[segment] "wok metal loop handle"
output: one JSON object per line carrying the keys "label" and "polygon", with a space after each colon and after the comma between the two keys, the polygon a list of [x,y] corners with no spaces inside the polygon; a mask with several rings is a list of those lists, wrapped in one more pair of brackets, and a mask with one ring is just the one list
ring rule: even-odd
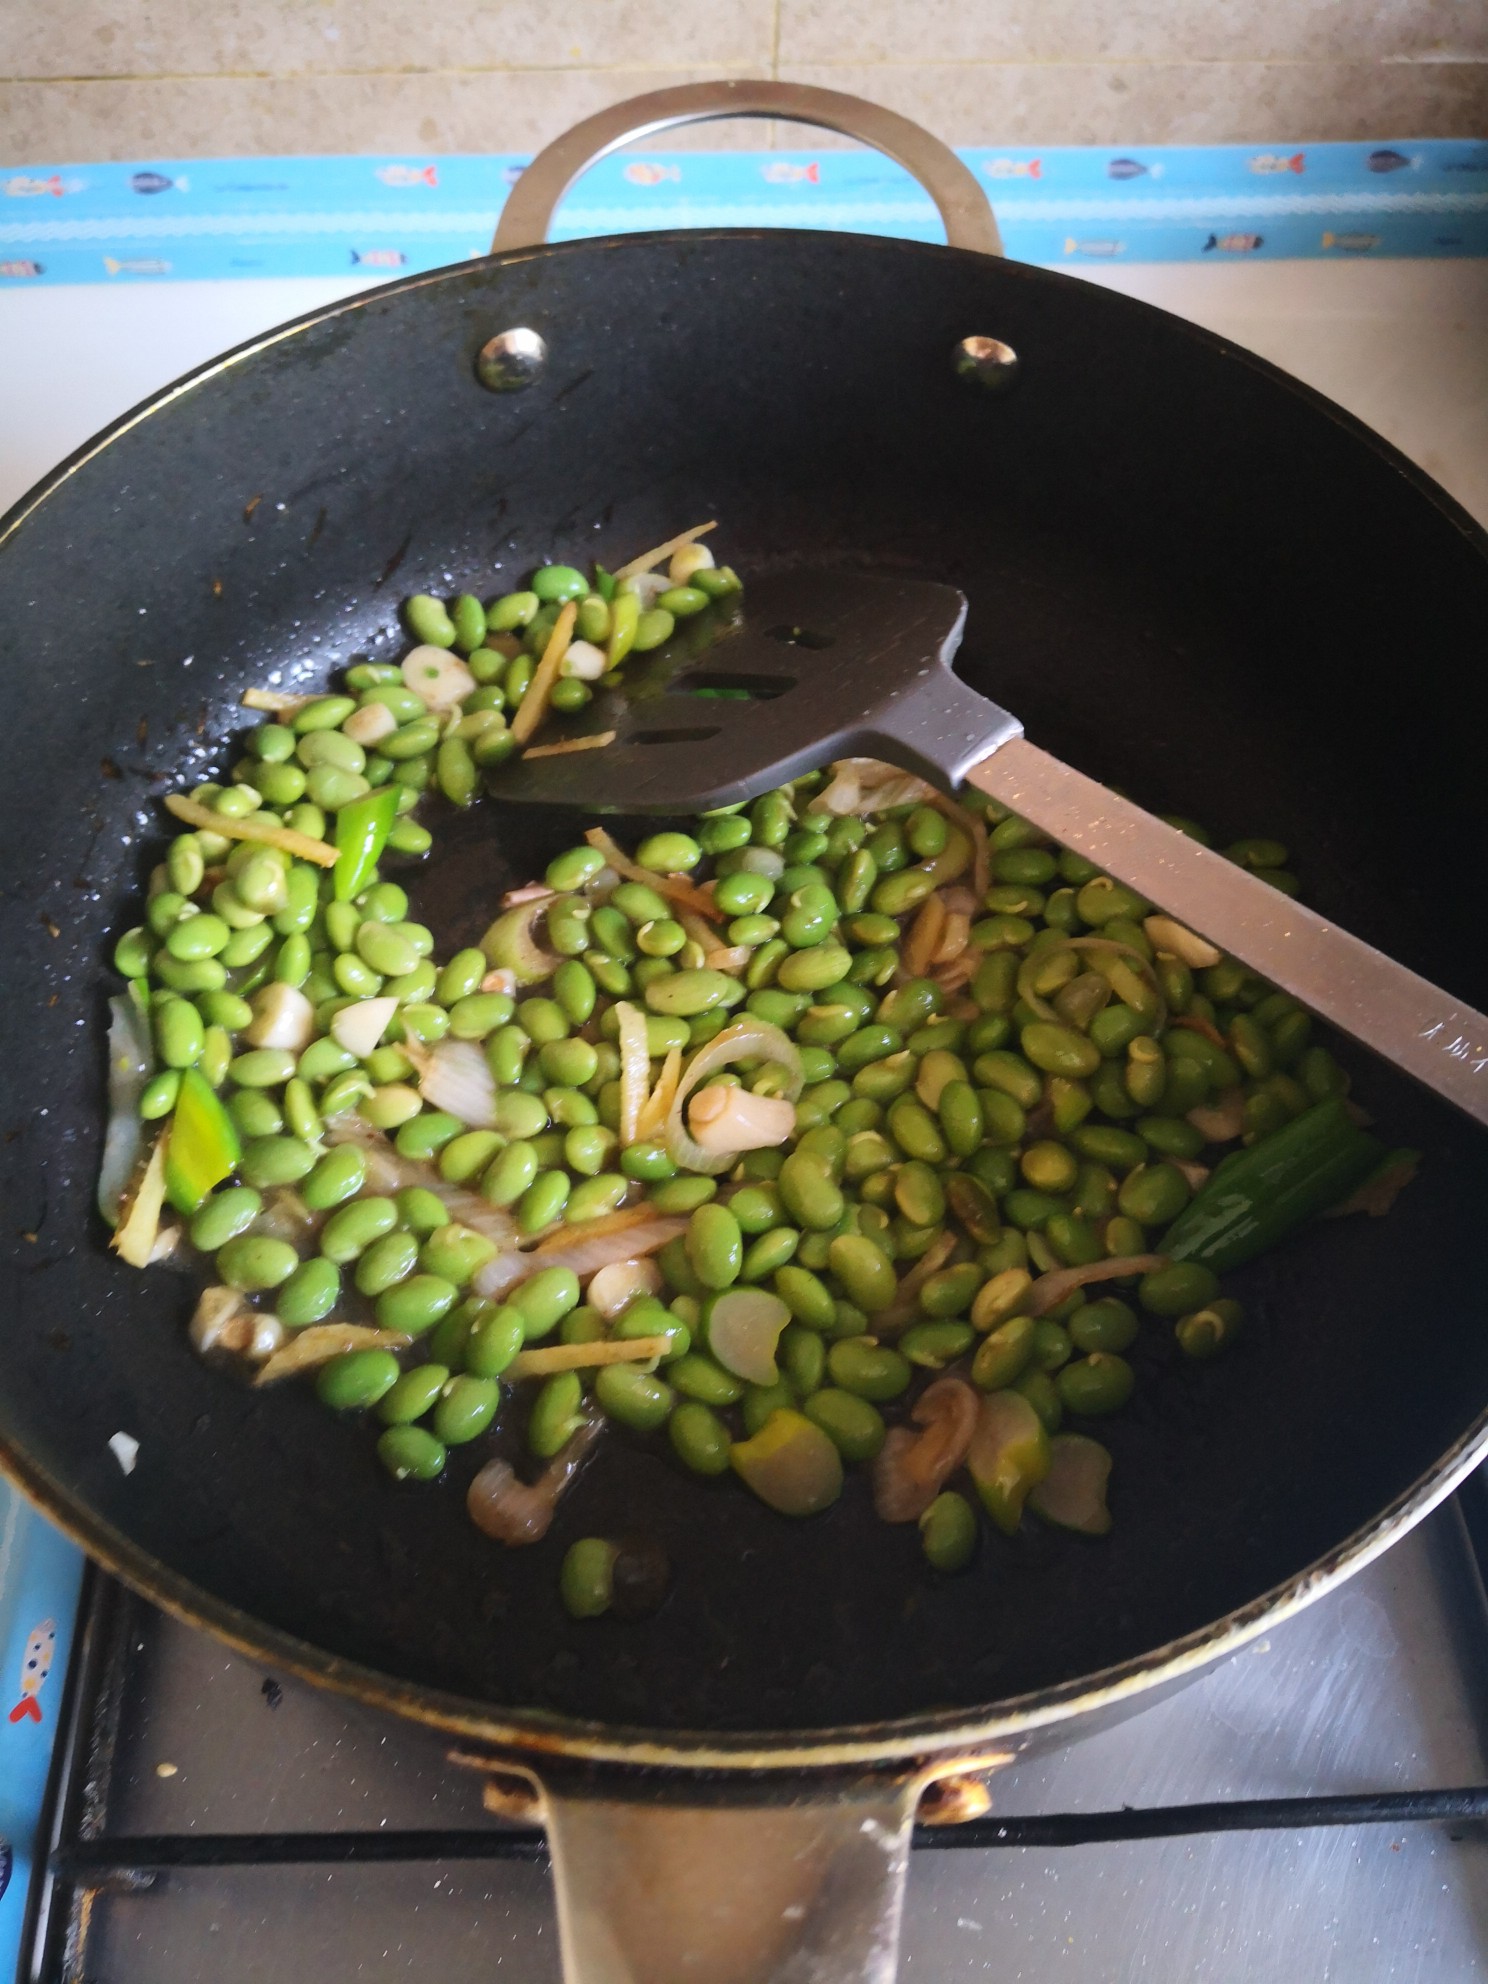
{"label": "wok metal loop handle", "polygon": [[857,139],[890,157],[909,171],[930,195],[945,227],[948,246],[996,255],[1004,251],[993,209],[974,175],[949,146],[909,119],[849,94],[802,85],[769,81],[728,80],[663,89],[629,99],[590,116],[544,148],[519,178],[503,209],[492,243],[492,253],[542,245],[562,197],[587,168],[628,143],[689,123],[736,117],[773,117],[815,125]]}

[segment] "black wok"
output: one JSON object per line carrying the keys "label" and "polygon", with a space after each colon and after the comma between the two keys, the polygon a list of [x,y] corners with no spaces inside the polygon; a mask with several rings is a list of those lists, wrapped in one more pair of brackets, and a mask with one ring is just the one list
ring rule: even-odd
{"label": "black wok", "polygon": [[[1328,1222],[1235,1278],[1251,1322],[1233,1358],[1197,1371],[1146,1345],[1135,1406],[1113,1424],[1115,1534],[1097,1545],[1042,1532],[988,1545],[972,1576],[935,1580],[912,1531],[879,1525],[861,1491],[803,1527],[612,1434],[539,1550],[501,1552],[464,1519],[470,1449],[442,1488],[409,1492],[380,1480],[362,1427],[329,1422],[312,1397],[240,1391],[189,1351],[184,1280],[116,1265],[92,1204],[101,1130],[107,948],[155,856],[159,794],[188,767],[222,762],[242,689],[277,672],[310,680],[388,637],[408,591],[495,590],[550,554],[622,557],[706,515],[745,574],[805,561],[894,567],[955,583],[972,601],[958,668],[1069,761],[1218,832],[1276,832],[1294,847],[1313,903],[1478,1006],[1488,993],[1478,861],[1488,836],[1475,714],[1488,581],[1484,536],[1429,480],[1335,406],[1205,332],[1115,294],[968,250],[796,232],[703,232],[518,248],[332,306],[193,374],[79,453],[15,510],[0,532],[0,615],[9,718],[0,732],[4,1100],[0,1458],[19,1484],[90,1551],[158,1602],[274,1663],[444,1727],[522,1766],[545,1788],[572,1976],[594,1979],[889,1977],[906,1815],[928,1777],[1067,1734],[1071,1717],[1114,1713],[1235,1645],[1359,1565],[1443,1496],[1484,1449],[1488,1369],[1480,1243],[1488,1175],[1482,1138],[1406,1080],[1360,1057],[1356,1090],[1392,1137],[1429,1153],[1423,1175],[1387,1219]],[[412,888],[445,944],[470,941],[502,888],[529,877],[565,837],[561,821],[488,805],[453,826]],[[674,1595],[651,1622],[571,1624],[557,1603],[555,1564],[572,1536],[634,1527],[661,1537],[675,1564]],[[710,113],[752,108],[842,124],[864,106],[753,84],[707,91]],[[514,326],[546,339],[547,364],[523,391],[485,391],[476,356]],[[894,120],[884,146],[943,174],[936,197],[957,228],[977,225],[962,167]],[[966,336],[1002,339],[1021,360],[1013,390],[989,394],[951,363]],[[600,137],[704,113],[692,90],[622,109]],[[129,1476],[106,1444],[121,1429],[140,1442]],[[534,167],[524,218],[554,191]]]}

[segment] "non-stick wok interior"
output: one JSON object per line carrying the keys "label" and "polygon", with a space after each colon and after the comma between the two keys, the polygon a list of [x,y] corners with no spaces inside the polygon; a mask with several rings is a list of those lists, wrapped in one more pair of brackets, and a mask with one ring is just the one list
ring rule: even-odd
{"label": "non-stick wok interior", "polygon": [[[1485,1001],[1477,680],[1488,579],[1469,528],[1317,401],[1173,320],[1083,285],[932,248],[777,233],[585,243],[390,289],[209,375],[65,478],[0,550],[7,720],[0,730],[4,896],[2,1441],[178,1578],[328,1652],[475,1699],[658,1728],[801,1729],[995,1701],[1134,1657],[1237,1607],[1330,1550],[1426,1470],[1488,1402],[1481,1139],[1386,1069],[1358,1058],[1357,1093],[1390,1141],[1424,1149],[1424,1172],[1388,1219],[1327,1222],[1233,1281],[1250,1317],[1235,1355],[1202,1370],[1181,1366],[1160,1323],[1145,1331],[1135,1405],[1100,1431],[1115,1453],[1113,1536],[1093,1544],[1029,1525],[952,1581],[926,1571],[914,1528],[878,1524],[861,1474],[828,1516],[797,1525],[612,1430],[540,1550],[504,1552],[469,1526],[462,1491],[487,1448],[462,1449],[439,1487],[394,1487],[379,1472],[366,1426],[333,1421],[304,1390],[253,1394],[199,1363],[186,1344],[187,1279],[115,1265],[92,1202],[102,1112],[104,961],[164,834],[158,795],[223,763],[245,686],[319,681],[354,654],[396,651],[396,602],[412,590],[496,592],[548,556],[620,560],[679,527],[717,516],[719,553],[748,573],[803,559],[899,567],[956,582],[972,601],[962,671],[1024,717],[1033,738],[1154,805],[1289,843],[1312,902],[1478,1003]],[[416,892],[449,947],[479,935],[502,888],[536,873],[573,825],[485,805],[449,828]],[[651,1622],[570,1624],[556,1602],[556,1563],[573,1536],[634,1530],[660,1537],[676,1567],[672,1597]],[[487,336],[516,323],[542,330],[552,358],[541,384],[505,399],[479,389],[471,360]],[[1024,361],[1014,393],[982,399],[952,378],[950,347],[971,332],[1007,339]],[[121,1429],[140,1442],[127,1477],[106,1444]]]}

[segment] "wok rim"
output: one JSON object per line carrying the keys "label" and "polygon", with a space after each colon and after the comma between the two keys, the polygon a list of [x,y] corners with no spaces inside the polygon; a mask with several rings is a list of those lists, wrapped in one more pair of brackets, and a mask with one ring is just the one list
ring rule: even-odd
{"label": "wok rim", "polygon": [[[1487,1406],[1450,1447],[1384,1509],[1303,1569],[1222,1617],[1157,1648],[1089,1674],[974,1709],[929,1710],[884,1722],[781,1731],[656,1730],[494,1703],[392,1676],[314,1645],[209,1593],[150,1554],[20,1448],[0,1439],[0,1472],[91,1559],[181,1623],[206,1630],[238,1653],[376,1708],[540,1765],[542,1760],[690,1771],[821,1772],[936,1758],[1022,1740],[1077,1715],[1118,1705],[1193,1674],[1291,1617],[1365,1567],[1440,1504],[1488,1453]],[[388,283],[306,312],[203,363],[134,406],[75,449],[0,518],[0,549],[70,477],[138,426],[214,377],[307,331],[381,301],[487,271],[549,258],[729,240],[820,242],[819,230],[709,228],[591,237],[481,256]],[[975,251],[882,236],[847,235],[878,253],[962,258],[1016,280],[1100,290],[1104,307],[1163,319],[1169,329],[1262,376],[1327,419],[1398,473],[1488,561],[1488,533],[1454,497],[1399,449],[1337,403],[1269,361],[1170,311],[1062,271],[983,256]]]}

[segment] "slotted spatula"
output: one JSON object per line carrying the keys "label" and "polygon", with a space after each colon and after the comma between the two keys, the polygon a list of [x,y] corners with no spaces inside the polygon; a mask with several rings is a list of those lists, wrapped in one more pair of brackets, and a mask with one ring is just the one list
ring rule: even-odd
{"label": "slotted spatula", "polygon": [[745,626],[705,651],[638,657],[597,693],[569,735],[615,733],[603,748],[517,759],[492,779],[498,796],[603,812],[693,814],[746,800],[836,758],[870,755],[899,764],[949,790],[966,780],[1101,868],[1488,1126],[1488,1019],[1325,919],[1029,743],[1017,718],[954,677],[950,665],[966,622],[967,599],[947,584],[802,569],[750,584]]}

